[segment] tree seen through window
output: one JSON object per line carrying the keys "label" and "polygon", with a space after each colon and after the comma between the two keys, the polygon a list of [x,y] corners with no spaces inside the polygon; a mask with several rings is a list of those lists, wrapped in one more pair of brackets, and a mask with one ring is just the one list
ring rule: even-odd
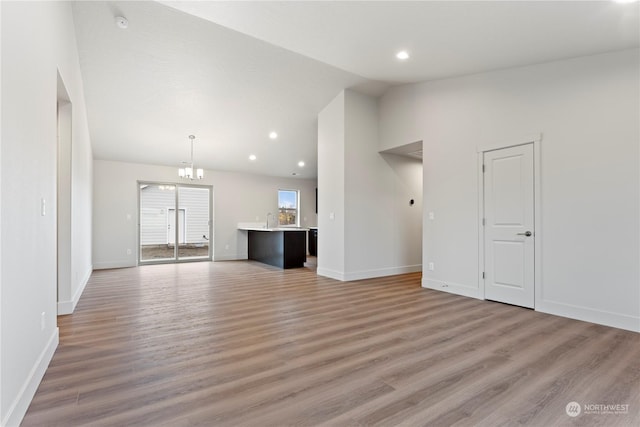
{"label": "tree seen through window", "polygon": [[298,210],[299,210],[298,195],[299,195],[297,190],[278,190],[278,218],[280,226],[299,226],[298,217],[299,219]]}

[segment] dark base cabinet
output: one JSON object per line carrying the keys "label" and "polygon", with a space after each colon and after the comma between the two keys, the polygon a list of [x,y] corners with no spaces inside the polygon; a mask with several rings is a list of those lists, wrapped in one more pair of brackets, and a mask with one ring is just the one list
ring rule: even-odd
{"label": "dark base cabinet", "polygon": [[317,240],[318,230],[316,229],[310,229],[308,232],[308,246],[309,254],[312,256],[317,256]]}
{"label": "dark base cabinet", "polygon": [[257,261],[285,269],[303,267],[306,260],[306,231],[302,230],[298,231],[258,231],[248,230],[248,259]]}

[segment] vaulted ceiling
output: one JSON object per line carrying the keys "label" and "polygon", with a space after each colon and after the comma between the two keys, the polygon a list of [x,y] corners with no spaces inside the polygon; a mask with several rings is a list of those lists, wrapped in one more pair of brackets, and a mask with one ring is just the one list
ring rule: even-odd
{"label": "vaulted ceiling", "polygon": [[[197,167],[290,177],[315,178],[317,174],[317,114],[344,88],[352,88],[378,97],[391,85],[452,77],[640,46],[640,3],[621,4],[605,1],[512,1],[508,2],[462,1],[398,2],[394,1],[328,2],[149,1],[145,2],[77,2],[73,4],[76,33],[95,158],[175,166],[189,159],[189,134],[196,134],[195,161]],[[115,17],[123,16],[130,22],[127,29],[117,27]],[[401,49],[410,53],[410,59],[400,62],[394,55]],[[277,139],[268,138],[271,131],[277,132]]]}

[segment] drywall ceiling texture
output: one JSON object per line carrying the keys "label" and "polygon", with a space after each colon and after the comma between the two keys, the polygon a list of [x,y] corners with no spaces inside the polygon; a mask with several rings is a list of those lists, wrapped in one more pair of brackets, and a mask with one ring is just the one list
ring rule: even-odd
{"label": "drywall ceiling texture", "polygon": [[[216,170],[229,170],[289,177],[295,172],[303,179],[316,179],[317,114],[343,87],[365,82],[363,78],[218,25],[153,2],[76,2],[74,6],[75,25],[87,98],[87,106],[95,158],[173,166],[189,159],[188,134],[196,134],[195,151],[196,166]],[[130,23],[126,31],[117,27],[113,18],[118,15],[124,15]],[[276,131],[279,136],[275,141],[268,138],[269,131]],[[257,155],[257,161],[248,161],[249,154]],[[302,159],[306,164],[303,169],[297,165]]]}
{"label": "drywall ceiling texture", "polygon": [[[605,1],[551,1],[547,2],[531,1],[439,1],[269,2],[240,2],[160,1],[165,4],[360,76],[389,83],[408,83],[526,65],[638,46],[638,5],[623,5]],[[404,48],[411,54],[411,60],[399,65],[393,54]]]}
{"label": "drywall ceiling texture", "polygon": [[[607,2],[242,2],[74,2],[74,14],[95,158],[176,166],[189,157],[187,135],[196,134],[196,160],[203,168],[287,176],[295,172],[307,180],[317,176],[317,115],[340,91],[351,87],[378,97],[392,84],[414,82],[499,69],[637,46],[638,5],[620,5]],[[400,49],[408,49],[412,58],[401,63],[393,56]],[[114,24],[118,14],[130,20],[126,31]],[[270,141],[267,136],[272,129],[279,133],[278,141]],[[296,167],[299,160],[307,162],[303,170]],[[257,155],[257,161],[248,161],[249,154]]]}

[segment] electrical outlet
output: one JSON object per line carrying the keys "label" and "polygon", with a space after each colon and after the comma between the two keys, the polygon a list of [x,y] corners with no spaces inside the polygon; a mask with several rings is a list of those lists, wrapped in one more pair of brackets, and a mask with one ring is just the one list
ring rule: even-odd
{"label": "electrical outlet", "polygon": [[41,331],[44,331],[45,327],[45,312],[42,312],[41,315]]}
{"label": "electrical outlet", "polygon": [[228,244],[226,244],[224,249],[226,250],[224,251],[228,251],[230,249],[230,245]]}
{"label": "electrical outlet", "polygon": [[429,211],[428,216],[430,220],[434,220],[435,214],[434,216],[434,212],[430,212]]}
{"label": "electrical outlet", "polygon": [[433,262],[429,262],[428,265],[428,270],[430,271],[434,271],[434,264]]}
{"label": "electrical outlet", "polygon": [[126,248],[126,253],[127,255],[131,255],[132,254],[132,250],[128,248],[127,250]]}

